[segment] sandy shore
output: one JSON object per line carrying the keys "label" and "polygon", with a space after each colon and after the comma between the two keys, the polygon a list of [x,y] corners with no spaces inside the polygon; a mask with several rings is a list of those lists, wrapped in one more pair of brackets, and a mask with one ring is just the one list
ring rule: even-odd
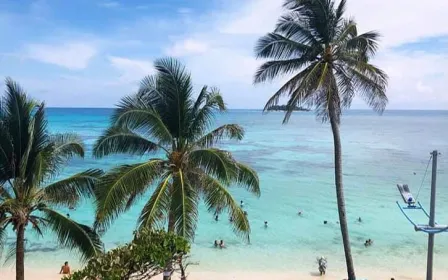
{"label": "sandy shore", "polygon": [[[329,271],[327,275],[322,277],[313,272],[248,272],[244,271],[226,272],[206,272],[194,271],[189,274],[188,279],[193,280],[244,280],[248,279],[261,280],[302,280],[315,279],[336,280],[340,280],[344,279],[345,275],[344,271]],[[357,270],[358,279],[381,280],[390,280],[392,276],[397,280],[421,280],[425,278],[425,271],[418,272],[414,271],[404,270],[396,272],[388,271],[377,271],[364,269]],[[26,280],[60,280],[62,277],[53,271],[47,270],[26,270]],[[5,280],[15,280],[15,275],[13,268],[4,268],[0,270],[0,279]],[[444,280],[448,279],[448,270],[444,271],[439,270],[434,272],[434,280]],[[152,279],[162,279],[162,275],[154,278]],[[176,274],[172,279],[180,279]]]}

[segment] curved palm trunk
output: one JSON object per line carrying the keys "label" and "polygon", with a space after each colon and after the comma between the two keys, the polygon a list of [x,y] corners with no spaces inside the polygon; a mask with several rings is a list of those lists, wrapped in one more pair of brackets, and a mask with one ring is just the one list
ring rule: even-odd
{"label": "curved palm trunk", "polygon": [[[169,261],[166,265],[164,273],[163,280],[171,280],[171,272],[173,268],[173,264],[170,262]],[[175,220],[173,215],[170,211],[168,221],[168,232],[173,232],[174,230],[175,224]],[[167,273],[170,272],[170,274],[164,274]]]}
{"label": "curved palm trunk", "polygon": [[25,252],[24,247],[24,234],[25,226],[22,224],[17,227],[16,236],[16,280],[24,280],[24,256]]}
{"label": "curved palm trunk", "polygon": [[346,216],[345,203],[344,192],[343,188],[342,165],[342,150],[340,136],[339,125],[337,121],[336,114],[334,108],[330,104],[329,109],[329,114],[332,131],[333,135],[334,143],[334,152],[335,174],[335,183],[336,189],[338,210],[340,226],[341,230],[344,249],[347,269],[348,276],[348,280],[356,280],[350,245],[348,228]]}

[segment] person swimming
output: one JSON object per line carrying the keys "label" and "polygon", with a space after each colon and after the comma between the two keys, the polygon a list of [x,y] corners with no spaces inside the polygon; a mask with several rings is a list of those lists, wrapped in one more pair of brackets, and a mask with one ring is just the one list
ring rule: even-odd
{"label": "person swimming", "polygon": [[302,216],[302,211],[299,210],[298,212],[298,216]]}
{"label": "person swimming", "polygon": [[230,216],[229,218],[229,222],[233,222],[234,221],[233,216]]}
{"label": "person swimming", "polygon": [[326,224],[328,223],[325,219],[323,223]]}
{"label": "person swimming", "polygon": [[240,207],[243,208],[244,207],[244,203],[242,199],[240,202]]}
{"label": "person swimming", "polygon": [[372,245],[373,243],[374,242],[370,239],[366,240],[364,245],[367,247]]}
{"label": "person swimming", "polygon": [[60,271],[59,274],[70,275],[71,273],[70,266],[69,266],[67,261],[66,261],[63,266],[62,266]]}
{"label": "person swimming", "polygon": [[215,240],[214,243],[214,247],[217,248],[219,246],[218,241],[219,240]]}
{"label": "person swimming", "polygon": [[68,212],[66,215],[67,218],[70,218],[70,214]]}
{"label": "person swimming", "polygon": [[219,245],[219,246],[221,249],[226,247],[225,246],[225,245],[223,240],[220,240]]}
{"label": "person swimming", "polygon": [[219,215],[216,215],[215,217],[215,221],[218,221],[219,219]]}
{"label": "person swimming", "polygon": [[266,221],[264,221],[264,227],[267,228],[268,226],[268,222]]}
{"label": "person swimming", "polygon": [[359,217],[358,220],[359,223],[363,222],[362,221],[361,217]]}

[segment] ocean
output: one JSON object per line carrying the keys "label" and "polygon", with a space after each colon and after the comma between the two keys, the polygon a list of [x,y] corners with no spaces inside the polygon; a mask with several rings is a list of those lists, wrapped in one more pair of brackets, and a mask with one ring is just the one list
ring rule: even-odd
{"label": "ocean", "polygon": [[[344,267],[344,258],[337,213],[334,183],[333,156],[333,145],[330,125],[318,122],[312,112],[296,112],[288,124],[282,125],[283,112],[264,114],[258,110],[231,110],[225,114],[217,116],[216,124],[237,123],[245,127],[246,135],[241,142],[223,142],[221,147],[230,150],[237,159],[251,165],[259,174],[262,193],[259,199],[238,188],[231,188],[236,200],[243,200],[252,228],[250,245],[233,234],[226,215],[216,222],[212,214],[206,211],[204,205],[200,206],[199,223],[196,237],[192,246],[192,260],[200,264],[191,269],[205,271],[221,271],[234,270],[263,271],[316,270],[316,256],[326,256],[330,267]],[[429,209],[431,166],[425,179],[424,177],[431,150],[437,149],[441,154],[438,161],[437,212],[436,219],[441,225],[448,222],[448,111],[387,111],[381,116],[369,111],[350,110],[344,114],[341,127],[345,189],[347,214],[355,266],[390,269],[407,267],[424,269],[426,261],[427,234],[415,232],[412,226],[401,213],[396,204],[401,199],[396,188],[396,183],[408,183],[415,195],[423,182],[418,200]],[[84,160],[73,160],[60,176],[65,176],[90,168],[101,168],[105,170],[124,163],[136,162],[145,158],[126,156],[113,156],[98,160],[91,157],[92,144],[108,126],[112,109],[88,109],[48,108],[49,129],[53,132],[76,132],[84,139],[88,151]],[[27,267],[58,269],[63,262],[68,261],[78,268],[79,264],[75,255],[57,247],[53,236],[47,235],[43,240],[31,235],[31,231],[26,233],[28,251],[25,263]],[[106,233],[103,239],[107,249],[128,242],[136,225],[137,216],[143,205],[144,199],[129,211],[121,216]],[[436,235],[435,267],[443,268],[448,258],[448,233]],[[93,209],[91,203],[85,202],[74,211],[65,210],[77,221],[90,224],[93,220]],[[222,250],[213,248],[214,239],[224,239],[228,248]],[[427,223],[425,216],[416,214],[414,218],[419,223]],[[364,241],[369,238],[374,241],[373,246],[365,248]],[[264,221],[268,221],[268,227],[264,228]],[[357,222],[358,217],[363,218],[361,223]],[[297,216],[299,209],[304,215]]]}

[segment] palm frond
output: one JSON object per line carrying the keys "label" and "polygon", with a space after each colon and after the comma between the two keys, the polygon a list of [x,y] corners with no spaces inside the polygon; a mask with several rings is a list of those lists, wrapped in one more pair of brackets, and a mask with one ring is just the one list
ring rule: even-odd
{"label": "palm frond", "polygon": [[235,182],[239,185],[245,186],[247,191],[259,197],[261,194],[259,178],[255,170],[249,167],[249,166],[239,162],[235,162],[235,163],[237,170],[237,175],[235,178]]}
{"label": "palm frond", "polygon": [[201,149],[192,151],[188,156],[188,160],[192,165],[201,169],[206,173],[215,176],[224,182],[228,182],[231,176],[235,176],[234,173],[236,171],[235,166],[235,161],[231,158],[229,153],[225,151],[214,148],[209,148],[207,149]]}
{"label": "palm frond", "polygon": [[347,41],[343,47],[343,50],[350,53],[358,52],[360,55],[370,57],[374,56],[379,46],[379,40],[380,34],[375,31],[370,31],[351,38]]}
{"label": "palm frond", "polygon": [[205,174],[201,176],[203,186],[203,190],[205,198],[205,203],[209,211],[214,211],[218,208],[224,209],[228,209],[230,215],[233,219],[232,223],[233,231],[238,235],[243,237],[249,241],[250,229],[249,221],[243,211],[239,205],[234,199],[225,186],[223,185],[217,180]]}
{"label": "palm frond", "polygon": [[103,171],[98,169],[89,169],[53,183],[47,186],[43,189],[45,200],[49,203],[64,206],[75,206],[79,201],[81,197],[89,198],[94,196],[94,189],[95,185],[99,182],[99,178],[103,175]]}
{"label": "palm frond", "polygon": [[256,42],[255,51],[257,58],[270,58],[278,60],[281,60],[294,58],[298,58],[312,51],[312,47],[306,44],[295,41],[290,38],[284,36],[280,34],[274,33],[269,33],[261,38]]}
{"label": "palm frond", "polygon": [[175,229],[177,234],[189,240],[193,240],[198,218],[198,207],[199,195],[195,188],[192,187],[186,179],[182,170],[179,170],[173,179],[173,183],[171,197],[171,205],[170,210],[175,220]]}
{"label": "palm frond", "polygon": [[114,125],[119,127],[121,126],[126,128],[129,130],[136,130],[156,139],[159,143],[170,144],[173,137],[170,132],[159,113],[153,109],[150,105],[144,103],[140,97],[133,96],[123,98],[113,117],[113,121]]}
{"label": "palm frond", "polygon": [[145,205],[142,210],[138,220],[139,228],[154,228],[156,227],[161,228],[165,220],[167,212],[170,207],[170,195],[169,191],[171,183],[172,175],[167,173],[167,176],[162,178],[160,182],[154,191],[149,200]]}
{"label": "palm frond", "polygon": [[210,147],[214,145],[223,139],[227,140],[242,140],[244,136],[244,128],[236,124],[227,124],[219,127],[210,132],[203,136],[195,142],[195,146],[202,147]]}
{"label": "palm frond", "polygon": [[153,159],[147,162],[120,166],[113,169],[104,176],[102,177],[100,182],[96,188],[97,206],[97,218],[96,225],[102,227],[106,227],[121,213],[130,207],[129,206],[128,202],[131,198],[133,202],[136,196],[142,195],[163,172],[163,160],[157,159]]}
{"label": "palm frond", "polygon": [[[202,92],[196,101],[192,111],[191,112],[191,117],[188,119],[192,120],[189,125],[188,134],[186,134],[188,140],[193,141],[199,136],[197,135],[202,135],[209,127],[213,121],[215,116],[216,112],[225,112],[227,109],[221,94],[217,88],[211,88],[211,90],[205,93]],[[200,97],[203,101],[198,102]],[[197,104],[200,108],[195,109]],[[203,103],[201,108],[199,103]]]}
{"label": "palm frond", "polygon": [[105,131],[99,138],[96,142],[93,149],[93,153],[94,157],[100,158],[112,154],[120,154],[143,155],[149,152],[157,151],[158,147],[158,144],[152,142],[143,137],[137,133],[132,131],[126,127],[120,127],[112,126]]}
{"label": "palm frond", "polygon": [[307,23],[302,20],[300,16],[293,12],[291,12],[281,16],[274,30],[275,33],[281,34],[288,38],[305,45],[311,46],[315,49],[319,49],[322,48],[318,40],[313,34],[313,33],[308,27]]}
{"label": "palm frond", "polygon": [[261,83],[265,81],[271,81],[276,78],[280,76],[291,74],[295,71],[300,70],[306,67],[313,62],[309,57],[299,57],[301,58],[296,58],[284,60],[274,60],[263,63],[256,71],[254,79],[254,83]]}
{"label": "palm frond", "polygon": [[53,210],[48,208],[44,208],[40,210],[44,213],[48,226],[56,235],[60,244],[69,249],[76,249],[80,252],[83,259],[86,260],[94,256],[103,251],[103,245],[99,237],[93,229],[85,225],[80,224]]}
{"label": "palm frond", "polygon": [[65,161],[72,159],[74,157],[79,157],[84,158],[84,144],[80,136],[76,134],[72,133],[58,133],[54,134],[50,137],[52,143],[54,143],[54,152],[53,150],[54,155],[61,159]]}

